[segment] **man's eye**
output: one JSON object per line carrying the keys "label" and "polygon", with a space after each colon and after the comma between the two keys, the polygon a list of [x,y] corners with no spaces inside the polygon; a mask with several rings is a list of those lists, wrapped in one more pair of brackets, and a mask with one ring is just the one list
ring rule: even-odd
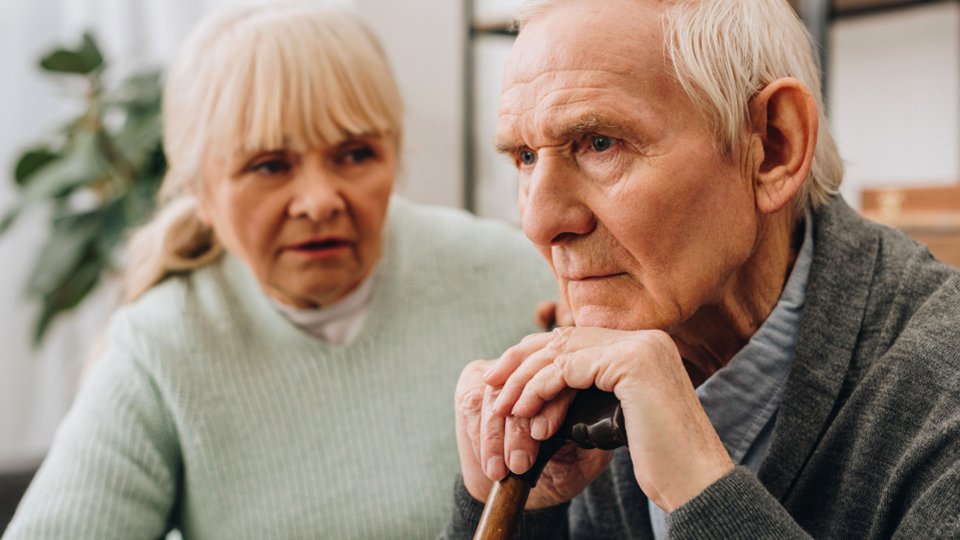
{"label": "man's eye", "polygon": [[592,135],[590,138],[590,142],[592,150],[599,152],[603,152],[609,149],[613,146],[614,142],[612,138],[600,135]]}
{"label": "man's eye", "polygon": [[518,156],[519,162],[525,165],[529,165],[533,164],[536,160],[536,153],[529,149],[524,149],[519,151]]}

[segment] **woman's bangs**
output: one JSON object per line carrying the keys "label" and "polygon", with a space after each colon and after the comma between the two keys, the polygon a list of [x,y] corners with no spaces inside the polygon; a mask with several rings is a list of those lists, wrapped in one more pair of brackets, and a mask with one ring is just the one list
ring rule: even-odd
{"label": "woman's bangs", "polygon": [[300,150],[336,144],[349,136],[395,133],[400,120],[391,117],[390,96],[384,96],[375,89],[384,87],[373,67],[364,63],[366,59],[352,58],[340,48],[323,43],[323,36],[307,34],[298,39],[296,29],[291,32],[269,39],[252,40],[248,45],[255,48],[239,56],[253,59],[247,66],[237,66],[229,84],[225,87],[220,109],[226,117],[215,123],[239,139],[242,151],[273,149],[288,147]]}

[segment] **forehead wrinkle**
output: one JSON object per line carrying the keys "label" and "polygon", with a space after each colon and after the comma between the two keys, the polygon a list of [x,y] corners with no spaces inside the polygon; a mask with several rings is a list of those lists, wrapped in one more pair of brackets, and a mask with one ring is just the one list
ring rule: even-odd
{"label": "forehead wrinkle", "polygon": [[[540,64],[548,66],[542,69],[530,70],[537,72],[532,76],[525,78],[514,77],[505,79],[504,87],[509,86],[524,86],[534,84],[541,78],[547,76],[556,76],[568,74],[578,74],[598,72],[605,73],[610,73],[618,75],[629,75],[631,70],[629,66],[624,66],[620,69],[615,69],[611,67],[597,68],[563,68],[550,66],[549,61],[554,59],[547,58]],[[636,59],[629,59],[629,63],[636,63]],[[623,56],[624,60],[629,57]],[[510,75],[516,75],[514,72]]]}
{"label": "forehead wrinkle", "polygon": [[[551,102],[540,102],[526,122],[521,121],[521,125],[526,131],[531,141],[542,137],[541,143],[553,142],[564,143],[602,128],[619,133],[629,132],[644,118],[644,107],[629,92],[621,91],[623,99],[614,99],[609,96],[599,95],[595,92],[580,93],[563,100],[558,100]],[[593,88],[602,92],[608,88]],[[574,89],[573,94],[579,93]]]}
{"label": "forehead wrinkle", "polygon": [[[638,48],[632,46],[625,52],[608,50],[598,59],[601,65],[592,65],[588,68],[567,66],[588,64],[590,60],[582,55],[564,58],[549,54],[521,55],[510,60],[504,81],[498,114],[497,149],[506,152],[514,151],[537,134],[544,135],[553,140],[581,133],[588,127],[600,127],[600,122],[573,118],[591,116],[605,119],[603,125],[617,127],[609,121],[621,115],[636,116],[628,111],[617,111],[612,102],[624,101],[603,95],[609,92],[619,93],[623,99],[632,100],[638,97],[637,76],[643,63],[652,59],[642,57]],[[554,110],[559,106],[573,107],[587,102],[585,109],[594,109],[581,113],[564,111],[558,115]],[[556,68],[551,62],[566,64]]]}

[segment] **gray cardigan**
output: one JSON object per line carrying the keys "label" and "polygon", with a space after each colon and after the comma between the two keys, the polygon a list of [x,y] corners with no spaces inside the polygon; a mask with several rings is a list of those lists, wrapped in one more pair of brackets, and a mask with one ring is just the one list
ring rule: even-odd
{"label": "gray cardigan", "polygon": [[[960,272],[935,260],[924,247],[910,240],[900,232],[865,221],[838,198],[814,211],[815,252],[796,352],[768,454],[756,476],[741,466],[667,517],[670,537],[697,539],[772,538],[960,538]],[[628,453],[621,448],[606,471],[570,504],[524,515],[518,536],[529,538],[652,538],[645,497],[636,483]],[[457,481],[455,496],[457,511],[445,535],[452,538],[472,536],[482,508]]]}

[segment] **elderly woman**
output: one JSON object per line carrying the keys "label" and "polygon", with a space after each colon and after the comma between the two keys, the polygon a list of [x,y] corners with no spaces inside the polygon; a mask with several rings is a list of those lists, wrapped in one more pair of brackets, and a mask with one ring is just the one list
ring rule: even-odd
{"label": "elderly woman", "polygon": [[533,330],[534,306],[555,290],[549,271],[523,237],[506,225],[477,220],[460,211],[417,206],[392,196],[402,135],[400,98],[383,53],[372,33],[351,14],[307,4],[273,3],[230,11],[208,20],[194,32],[170,70],[164,97],[165,146],[170,163],[158,215],[132,241],[127,305],[113,317],[104,354],[93,369],[5,538],[158,538],[176,527],[188,538],[422,538],[434,536],[450,513],[449,479],[458,469],[453,414],[449,406],[458,373],[469,360],[492,356]]}

